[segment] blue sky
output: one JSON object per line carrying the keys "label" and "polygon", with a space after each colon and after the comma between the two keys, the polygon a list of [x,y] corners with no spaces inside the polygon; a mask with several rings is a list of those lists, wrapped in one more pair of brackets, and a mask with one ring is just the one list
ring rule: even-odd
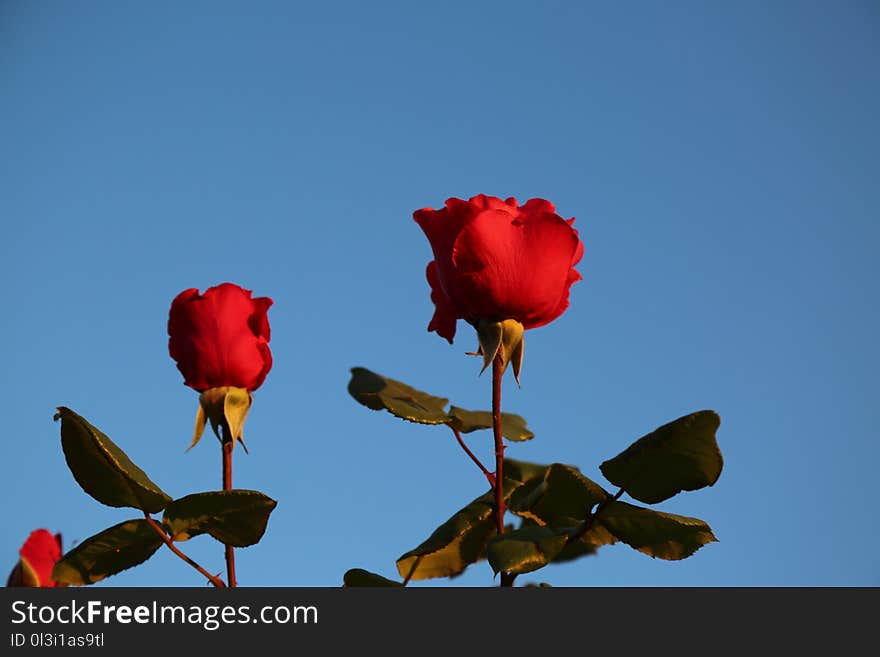
{"label": "blue sky", "polygon": [[[622,545],[520,579],[564,585],[879,585],[876,491],[880,310],[877,302],[880,117],[880,13],[873,2],[604,3],[594,2],[303,3],[273,2],[41,3],[14,1],[0,5],[0,213],[6,308],[0,330],[6,452],[0,468],[7,513],[0,534],[0,563],[14,564],[19,545],[35,526],[62,532],[67,546],[137,513],[102,506],[80,491],[65,465],[53,408],[67,404],[107,433],[173,496],[220,487],[220,453],[211,439],[187,453],[197,401],[167,354],[166,312],[178,291],[232,281],[276,300],[269,314],[275,365],[257,396],[245,433],[251,455],[236,452],[235,485],[264,491],[279,501],[262,544],[237,552],[241,585],[337,586],[350,566],[395,576],[395,561],[486,486],[446,429],[414,426],[359,406],[346,394],[349,367],[362,365],[472,408],[489,407],[490,379],[469,356],[477,341],[462,324],[453,347],[425,329],[433,311],[424,274],[431,247],[411,217],[413,210],[476,194],[548,198],[580,231],[586,250],[568,312],[550,325],[527,332],[522,388],[505,381],[504,409],[525,415],[537,438],[507,450],[514,459],[569,462],[602,483],[598,465],[653,428],[691,411],[712,407],[723,416],[718,436],[726,467],[715,487],[677,496],[657,508],[706,519],[720,540],[682,562],[655,561]],[[164,549],[146,564],[103,582],[109,586],[201,586],[199,576]],[[203,536],[184,547],[211,571],[222,570],[222,547]],[[481,562],[452,583],[478,587],[492,582],[489,566]],[[491,434],[477,432],[467,442],[488,462]]]}

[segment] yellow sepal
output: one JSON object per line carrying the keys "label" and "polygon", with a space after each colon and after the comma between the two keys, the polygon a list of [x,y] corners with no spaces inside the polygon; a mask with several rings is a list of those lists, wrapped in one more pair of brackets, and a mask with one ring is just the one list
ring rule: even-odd
{"label": "yellow sepal", "polygon": [[243,448],[247,451],[243,439],[243,426],[253,402],[253,395],[245,389],[231,386],[224,386],[207,390],[200,395],[193,440],[188,450],[197,444],[203,435],[206,424],[209,420],[213,431],[219,440],[224,441],[220,429],[224,426],[228,428],[228,439],[241,442]]}
{"label": "yellow sepal", "polygon": [[503,321],[479,320],[475,325],[479,343],[478,351],[471,355],[478,355],[483,357],[483,366],[481,373],[493,362],[496,356],[500,353],[503,365],[502,373],[507,370],[508,362],[512,364],[515,378],[518,385],[520,381],[520,374],[524,352],[524,326],[516,320],[508,319]]}

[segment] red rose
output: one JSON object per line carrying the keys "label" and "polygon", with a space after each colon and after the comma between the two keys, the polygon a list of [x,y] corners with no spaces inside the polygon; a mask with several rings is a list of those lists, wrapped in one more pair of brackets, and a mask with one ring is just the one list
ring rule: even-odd
{"label": "red rose", "polygon": [[451,197],[441,210],[426,208],[414,212],[414,219],[426,233],[434,253],[434,260],[427,266],[427,276],[436,310],[428,327],[452,343],[458,318],[475,324],[480,320],[516,320],[526,329],[542,326],[560,316],[568,306],[569,287],[582,277],[573,267],[583,256],[583,246],[572,226],[574,219],[565,220],[556,214],[554,205],[543,199],[531,199],[519,208],[517,200],[478,195],[467,201]]}
{"label": "red rose", "polygon": [[208,289],[202,295],[194,288],[183,291],[172,302],[168,321],[169,351],[185,379],[185,384],[201,392],[214,388],[230,386],[252,391],[260,387],[273,364],[269,347],[270,331],[267,312],[273,301],[269,297],[252,298],[252,292],[231,283],[224,283]]}
{"label": "red rose", "polygon": [[54,565],[62,557],[61,534],[52,535],[47,529],[37,529],[31,533],[19,552],[20,560],[10,574],[6,586],[15,587],[55,587],[60,585],[51,578]]}

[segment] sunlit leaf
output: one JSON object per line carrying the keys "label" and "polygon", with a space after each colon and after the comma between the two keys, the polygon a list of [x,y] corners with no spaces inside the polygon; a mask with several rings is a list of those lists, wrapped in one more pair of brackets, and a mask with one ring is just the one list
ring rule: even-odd
{"label": "sunlit leaf", "polygon": [[[416,548],[401,556],[397,561],[398,571],[401,577],[416,580],[444,577],[452,577],[461,573],[471,564],[483,559],[487,542],[496,532],[494,513],[494,493],[490,490],[459,511],[434,531],[429,538]],[[511,494],[521,485],[519,481],[505,477],[503,490],[505,501],[509,500]]]}
{"label": "sunlit leaf", "polygon": [[509,507],[510,511],[522,517],[528,518],[540,525],[572,526],[584,521],[592,507],[608,498],[608,493],[574,467],[558,463],[554,463],[545,470],[543,478],[533,478],[515,491],[511,497]]}
{"label": "sunlit leaf", "polygon": [[[547,467],[542,477],[533,477],[513,492],[510,498],[509,510],[523,519],[523,528],[532,525],[553,527],[556,533],[561,528],[569,528],[572,534],[583,524],[592,507],[608,498],[608,493],[572,466],[557,463]],[[598,523],[592,522],[588,531],[581,533],[573,540],[567,540],[558,553],[552,554],[536,544],[529,556],[530,562],[538,568],[541,558],[557,563],[572,560],[595,553],[598,547],[614,543],[618,540]],[[525,549],[522,545],[507,548],[518,547],[521,551]]]}
{"label": "sunlit leaf", "polygon": [[604,476],[614,484],[625,489],[630,496],[640,501],[651,504],[663,501],[684,490],[694,490],[713,485],[720,475],[723,465],[722,455],[716,441],[715,434],[720,424],[720,418],[714,411],[704,410],[680,418],[660,427],[637,441],[619,455],[603,463],[600,468]]}
{"label": "sunlit leaf", "polygon": [[[471,411],[451,405],[449,412],[451,426],[462,433],[469,433],[477,430],[493,428],[492,412],[488,411]],[[509,440],[518,442],[528,440],[534,437],[534,433],[527,428],[525,419],[519,415],[508,413],[501,413],[501,420],[502,435]]]}
{"label": "sunlit leaf", "polygon": [[[401,556],[397,561],[398,574],[402,577],[417,580],[452,576],[462,572],[468,566],[482,558],[489,539],[496,531],[493,515],[494,501],[492,492],[488,492],[475,500],[459,511],[434,531],[429,538],[417,547]],[[511,481],[511,487],[515,487],[516,483]]]}
{"label": "sunlit leaf", "polygon": [[85,540],[65,554],[61,560],[56,563],[52,575],[53,580],[74,585],[91,584],[144,562],[162,545],[163,541],[158,532],[144,518],[124,522],[109,528]]}
{"label": "sunlit leaf", "polygon": [[413,422],[427,424],[442,424],[450,421],[445,409],[448,399],[433,396],[395,380],[387,378],[361,367],[351,368],[352,378],[348,385],[348,391],[358,402],[374,410],[386,410],[398,417]]}
{"label": "sunlit leaf", "polygon": [[363,569],[350,569],[344,574],[343,581],[345,587],[403,587],[402,583],[383,577],[379,575]]}
{"label": "sunlit leaf", "polygon": [[151,513],[161,512],[171,498],[146,476],[111,439],[69,408],[59,407],[55,419],[61,419],[61,441],[67,464],[78,484],[90,495],[103,504],[114,507],[132,507]]}
{"label": "sunlit leaf", "polygon": [[[575,560],[582,557],[595,555],[598,551],[599,546],[584,540],[576,540],[567,542],[556,556],[552,560],[553,563],[561,563]],[[601,544],[612,544],[618,541],[612,536],[610,540]],[[605,534],[610,536],[608,532],[602,528]]]}
{"label": "sunlit leaf", "polygon": [[594,521],[590,523],[589,529],[582,531],[582,525],[571,528],[572,537],[566,543],[558,554],[553,558],[552,563],[559,563],[572,561],[582,557],[595,555],[600,547],[617,543],[618,539],[599,523]]}
{"label": "sunlit leaf", "polygon": [[505,480],[509,478],[518,482],[523,483],[528,481],[536,477],[542,477],[549,466],[522,461],[509,458],[505,458],[503,462],[504,474]]}
{"label": "sunlit leaf", "polygon": [[688,557],[708,543],[717,541],[708,524],[699,519],[660,512],[617,501],[608,504],[597,514],[597,519],[609,532],[628,545],[650,556],[668,560],[679,560]]}
{"label": "sunlit leaf", "polygon": [[[400,418],[413,422],[432,425],[447,424],[461,433],[468,433],[483,429],[491,429],[493,425],[491,411],[474,411],[452,406],[447,413],[445,409],[449,399],[434,396],[403,383],[383,376],[364,368],[356,367],[351,369],[352,377],[348,386],[349,393],[361,404],[375,410],[385,410]],[[501,413],[501,434],[510,441],[524,441],[533,438],[534,434],[527,428],[525,419],[518,415],[510,413]]]}
{"label": "sunlit leaf", "polygon": [[495,574],[502,571],[518,574],[534,571],[548,564],[563,550],[573,527],[557,528],[546,526],[529,526],[492,538],[487,547],[487,558]]}
{"label": "sunlit leaf", "polygon": [[238,547],[246,547],[259,542],[265,531],[269,517],[278,502],[259,492],[236,489],[237,490],[205,492],[188,495],[168,504],[163,515],[163,524],[175,541],[183,541],[200,534],[207,533],[222,543]]}

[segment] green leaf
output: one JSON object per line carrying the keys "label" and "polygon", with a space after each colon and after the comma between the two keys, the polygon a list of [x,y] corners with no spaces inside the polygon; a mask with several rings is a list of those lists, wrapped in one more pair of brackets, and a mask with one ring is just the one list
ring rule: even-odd
{"label": "green leaf", "polygon": [[402,383],[382,376],[361,367],[351,368],[352,378],[348,385],[348,391],[359,403],[374,410],[386,410],[398,417],[409,421],[424,424],[443,424],[449,422],[449,416],[444,410],[448,399],[433,396]]}
{"label": "green leaf", "polygon": [[[546,468],[543,477],[534,477],[515,490],[510,497],[509,510],[523,519],[523,529],[531,525],[550,527],[555,532],[545,535],[538,533],[539,537],[555,536],[562,531],[576,532],[586,519],[593,506],[607,500],[609,496],[607,492],[572,466],[556,463]],[[593,522],[588,531],[575,540],[567,540],[555,555],[537,544],[527,549],[523,545],[505,547],[505,556],[510,559],[519,554],[536,568],[541,567],[541,559],[558,563],[594,554],[598,547],[615,543],[617,539],[598,523]]]}
{"label": "green leaf", "polygon": [[[489,491],[467,505],[434,531],[428,539],[416,548],[401,556],[397,561],[398,572],[402,577],[417,580],[441,577],[452,577],[461,573],[471,564],[483,558],[490,538],[496,534],[494,515],[494,493]],[[524,482],[536,480],[539,484],[549,466],[510,459],[504,459],[504,499],[509,502]]]}
{"label": "green leaf", "polygon": [[[484,558],[486,546],[489,540],[496,532],[494,513],[494,493],[490,490],[459,511],[434,531],[429,538],[416,548],[401,556],[397,561],[397,566],[400,576],[406,579],[418,580],[442,577],[452,577],[461,573],[471,564]],[[521,482],[505,476],[503,489],[505,501],[509,500],[512,493],[520,486]]]}
{"label": "green leaf", "polygon": [[166,507],[163,517],[163,524],[174,541],[184,541],[201,534],[207,533],[222,543],[236,547],[245,547],[258,543],[265,531],[269,516],[278,503],[262,493],[256,491],[236,489],[236,490],[207,492],[192,494],[173,501]]}
{"label": "green leaf", "polygon": [[74,585],[92,584],[103,579],[144,562],[162,545],[163,540],[146,519],[137,519],[124,522],[109,528],[87,539],[68,552],[54,566],[52,577],[56,581]]}
{"label": "green leaf", "polygon": [[350,569],[343,576],[344,587],[402,587],[403,583],[388,579],[377,574],[361,569]]}
{"label": "green leaf", "polygon": [[550,563],[563,549],[573,528],[557,528],[546,526],[528,526],[493,538],[489,543],[487,550],[487,558],[495,574],[502,571],[518,574],[534,571]]}
{"label": "green leaf", "polygon": [[536,477],[542,477],[549,466],[511,459],[506,457],[503,462],[503,471],[505,480],[510,479],[523,483],[528,481]]}
{"label": "green leaf", "polygon": [[[493,425],[492,415],[491,411],[471,411],[451,405],[449,412],[449,425],[462,433],[468,433],[483,429],[491,429]],[[507,413],[501,413],[501,420],[502,435],[509,440],[517,442],[528,440],[534,438],[534,433],[527,428],[525,419],[519,415]]]}
{"label": "green leaf", "polygon": [[54,420],[61,419],[61,441],[67,464],[77,482],[85,491],[99,502],[112,507],[131,507],[152,513],[160,512],[172,499],[146,476],[111,439],[67,407],[59,407]]}
{"label": "green leaf", "polygon": [[[434,531],[429,538],[417,547],[401,556],[397,561],[398,571],[401,577],[416,580],[453,576],[462,572],[471,564],[476,562],[482,558],[489,538],[496,532],[493,514],[494,502],[493,493],[490,491],[471,502]],[[516,486],[516,482],[510,482],[511,489]]]}
{"label": "green leaf", "polygon": [[663,501],[684,490],[694,490],[713,485],[719,477],[723,466],[723,459],[715,438],[715,434],[720,424],[720,418],[714,411],[704,410],[682,417],[659,428],[635,442],[621,454],[601,464],[600,468],[604,476],[615,485],[625,489],[630,496],[642,502],[651,504]]}
{"label": "green leaf", "polygon": [[717,541],[708,524],[699,519],[660,512],[620,502],[610,502],[598,513],[597,520],[615,536],[628,545],[650,556],[667,560],[678,560],[686,558],[708,543]]}
{"label": "green leaf", "polygon": [[[618,539],[603,526],[600,523],[593,521],[589,529],[576,540],[569,541],[558,555],[553,560],[554,564],[574,560],[583,556],[589,556],[595,554],[600,547],[617,543]],[[580,530],[580,526],[573,528],[574,533]]]}
{"label": "green leaf", "polygon": [[[600,545],[612,544],[618,541],[612,535],[609,540],[596,544],[584,539],[567,542],[561,551],[552,560],[553,563],[560,563],[572,561],[585,556],[592,556],[596,554]],[[606,529],[600,528],[604,535],[610,536]],[[591,529],[589,533],[593,534],[594,530]]]}
{"label": "green leaf", "polygon": [[554,463],[545,470],[543,478],[534,478],[517,489],[511,496],[509,507],[510,511],[522,517],[531,519],[540,525],[573,526],[585,520],[592,507],[608,498],[608,494],[602,487],[583,475],[574,467],[558,463]]}
{"label": "green leaf", "polygon": [[[446,424],[463,434],[483,429],[491,429],[493,425],[491,411],[472,411],[454,406],[447,412],[445,409],[448,399],[431,395],[400,382],[380,375],[364,368],[356,367],[351,369],[352,377],[348,386],[348,391],[359,403],[373,410],[386,410],[398,417],[412,422],[431,425]],[[518,442],[531,439],[535,435],[526,427],[526,420],[519,415],[508,413],[501,413],[502,435],[509,440]]]}
{"label": "green leaf", "polygon": [[29,587],[27,588],[41,587],[41,582],[38,574],[27,560],[22,557],[13,569],[8,578],[6,585],[8,587]]}

